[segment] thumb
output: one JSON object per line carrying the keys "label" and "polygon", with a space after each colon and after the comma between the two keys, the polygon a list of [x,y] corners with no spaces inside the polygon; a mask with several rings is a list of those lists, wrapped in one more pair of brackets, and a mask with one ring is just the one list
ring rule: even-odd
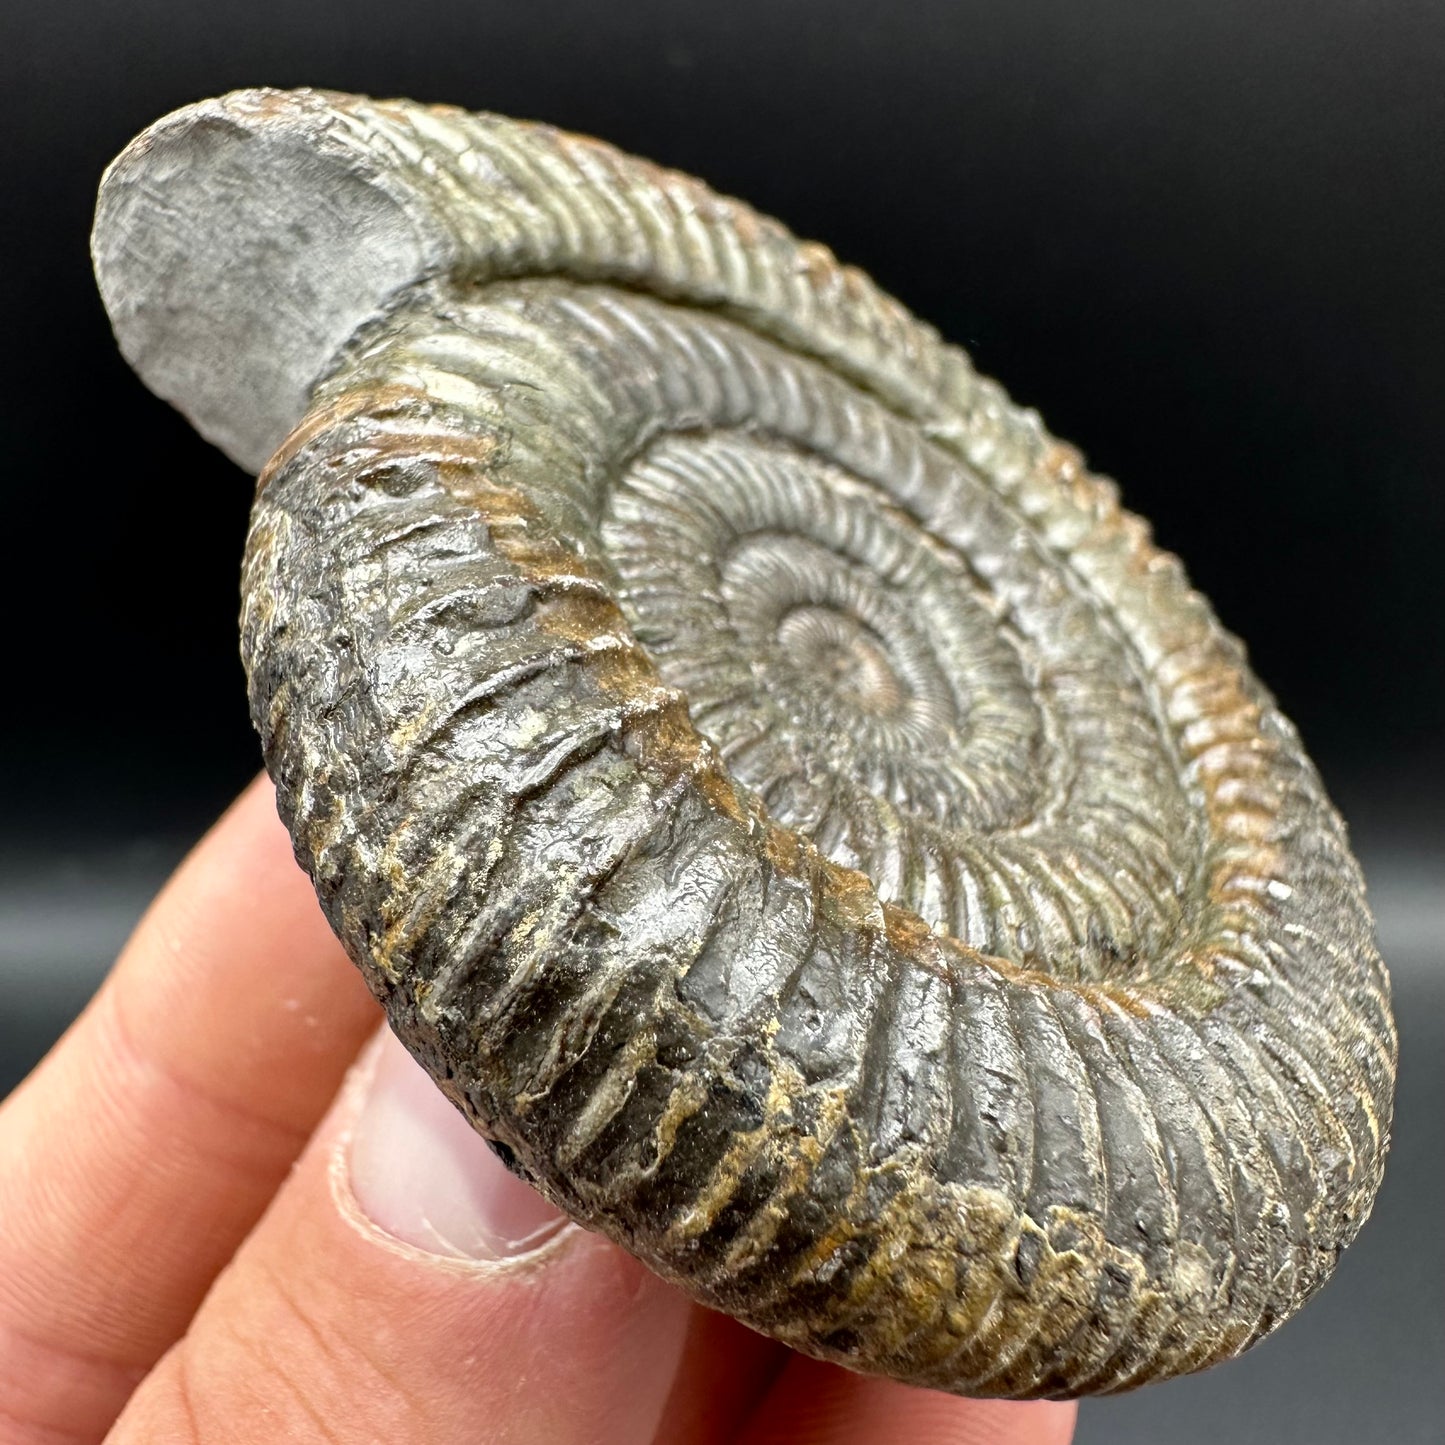
{"label": "thumb", "polygon": [[223,1440],[253,1445],[274,1441],[448,1440],[484,1436],[490,1441],[631,1444],[652,1437],[670,1388],[687,1328],[688,1302],[612,1244],[571,1224],[503,1166],[386,1030],[367,1051],[273,1205],[209,1293],[186,1335],[139,1388],[116,1426],[113,1440]]}

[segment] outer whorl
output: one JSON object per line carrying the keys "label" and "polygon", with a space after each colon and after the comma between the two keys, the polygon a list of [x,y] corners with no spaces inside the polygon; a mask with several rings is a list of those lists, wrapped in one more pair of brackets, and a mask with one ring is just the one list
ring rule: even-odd
{"label": "outer whorl", "polygon": [[1388,1138],[1396,1040],[1358,867],[1299,740],[1179,567],[1077,457],[864,276],[732,200],[596,142],[493,116],[310,92],[249,91],[184,109],[137,138],[106,174],[95,231],[96,271],[122,347],[145,379],[261,479],[246,558],[242,631],[253,713],[296,849],[336,930],[408,1045],[467,1116],[549,1197],[703,1301],[811,1354],[963,1394],[1038,1396],[1118,1390],[1234,1356],[1279,1323],[1321,1284],[1371,1208]]}

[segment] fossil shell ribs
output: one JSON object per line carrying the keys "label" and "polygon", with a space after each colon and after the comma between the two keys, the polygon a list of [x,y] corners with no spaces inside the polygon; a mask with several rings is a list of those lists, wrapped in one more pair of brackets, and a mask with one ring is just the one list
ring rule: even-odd
{"label": "fossil shell ribs", "polygon": [[704,1301],[810,1353],[950,1391],[1023,1396],[1118,1390],[1237,1354],[1317,1289],[1370,1210],[1386,1147],[1396,1053],[1387,982],[1344,831],[1294,733],[1178,566],[1071,451],[867,279],[734,201],[595,142],[492,116],[315,93],[248,92],[179,112],[136,141],[108,173],[97,218],[96,266],[123,348],[146,377],[248,466],[266,461],[245,563],[243,641],[254,714],[297,848],[333,924],[409,1045],[458,1105],[559,1203]]}

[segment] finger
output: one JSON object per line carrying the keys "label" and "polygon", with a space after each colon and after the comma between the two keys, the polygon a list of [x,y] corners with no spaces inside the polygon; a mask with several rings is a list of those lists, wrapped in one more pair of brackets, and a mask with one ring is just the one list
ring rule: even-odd
{"label": "finger", "polygon": [[792,1352],[727,1317],[701,1307],[693,1307],[682,1357],[664,1413],[654,1438],[655,1445],[724,1445],[735,1440],[739,1430],[775,1381]]}
{"label": "finger", "polygon": [[218,1280],[185,1337],[140,1388],[116,1426],[114,1442],[326,1442],[485,1439],[491,1444],[632,1445],[652,1438],[675,1374],[691,1305],[611,1243],[567,1222],[506,1170],[388,1034],[362,1065],[268,1213]]}
{"label": "finger", "polygon": [[262,1212],[330,1100],[378,1012],[328,929],[277,817],[271,787],[263,780],[248,790],[187,859],[146,915],[95,999],[26,1083],[0,1109],[0,1418],[13,1440],[99,1437],[140,1377],[182,1332],[212,1279]]}
{"label": "finger", "polygon": [[861,1376],[817,1361],[797,1357],[790,1362],[742,1436],[742,1445],[887,1445],[894,1441],[918,1441],[922,1445],[1068,1445],[1073,1433],[1076,1408],[1073,1403],[968,1400]]}

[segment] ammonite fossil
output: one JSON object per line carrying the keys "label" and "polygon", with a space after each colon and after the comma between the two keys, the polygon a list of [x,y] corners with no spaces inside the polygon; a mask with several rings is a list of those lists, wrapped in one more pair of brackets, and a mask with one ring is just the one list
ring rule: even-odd
{"label": "ammonite fossil", "polygon": [[315,92],[248,91],[183,109],[140,136],[106,174],[94,233],[98,277],[123,350],[147,382],[246,468],[261,471],[245,567],[242,635],[253,713],[296,847],[332,924],[410,1048],[506,1159],[575,1218],[609,1235],[697,1298],[813,1355],[964,1394],[1052,1397],[1123,1389],[1238,1354],[1311,1296],[1366,1217],[1380,1179],[1391,1109],[1396,1040],[1359,869],[1299,739],[1180,568],[1078,457],[864,276],[736,202],[600,143],[499,117]]}

